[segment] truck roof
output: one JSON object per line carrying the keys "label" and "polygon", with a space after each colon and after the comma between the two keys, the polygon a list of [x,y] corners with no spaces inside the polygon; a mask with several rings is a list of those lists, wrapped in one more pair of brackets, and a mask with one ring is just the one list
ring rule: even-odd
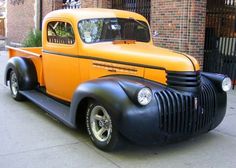
{"label": "truck roof", "polygon": [[121,10],[112,9],[94,8],[82,8],[78,9],[62,9],[53,11],[46,15],[45,19],[54,18],[58,18],[62,17],[67,18],[71,20],[77,20],[77,21],[85,19],[98,18],[116,18],[114,17],[123,18],[132,18],[143,21],[147,22],[147,20],[141,15],[133,12]]}

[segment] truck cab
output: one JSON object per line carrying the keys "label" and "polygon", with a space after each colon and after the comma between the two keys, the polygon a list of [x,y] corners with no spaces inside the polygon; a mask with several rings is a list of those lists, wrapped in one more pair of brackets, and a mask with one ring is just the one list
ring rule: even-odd
{"label": "truck cab", "polygon": [[27,98],[35,103],[58,120],[75,129],[80,125],[86,125],[90,138],[97,147],[103,150],[111,150],[117,147],[122,137],[141,144],[150,143],[165,143],[185,139],[197,134],[207,132],[217,126],[223,120],[226,110],[226,92],[231,88],[231,81],[226,75],[201,72],[198,62],[195,58],[186,54],[158,47],[153,44],[150,26],[144,17],[136,13],[126,11],[107,9],[86,9],[59,10],[49,13],[44,19],[42,33],[42,47],[30,48],[14,48],[9,46],[9,60],[6,67],[5,80],[6,85],[10,85],[12,97],[17,100]]}

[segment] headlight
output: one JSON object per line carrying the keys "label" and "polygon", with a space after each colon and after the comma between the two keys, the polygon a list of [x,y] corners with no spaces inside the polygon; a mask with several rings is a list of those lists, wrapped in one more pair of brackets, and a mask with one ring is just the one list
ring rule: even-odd
{"label": "headlight", "polygon": [[228,77],[227,77],[223,79],[222,84],[222,90],[226,92],[230,90],[232,86],[232,82],[230,78]]}
{"label": "headlight", "polygon": [[137,100],[139,103],[139,104],[144,106],[149,104],[151,102],[152,98],[152,92],[149,88],[143,87],[145,88],[140,89],[137,95]]}

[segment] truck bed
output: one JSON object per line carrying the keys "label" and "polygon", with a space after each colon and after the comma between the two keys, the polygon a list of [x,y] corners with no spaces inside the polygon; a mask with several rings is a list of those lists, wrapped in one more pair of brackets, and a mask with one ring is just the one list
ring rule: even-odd
{"label": "truck bed", "polygon": [[8,50],[9,58],[16,57],[24,57],[28,58],[32,60],[35,66],[37,74],[38,81],[40,85],[40,86],[44,86],[43,72],[42,57],[42,47],[35,47],[17,48],[9,46],[6,46],[6,47]]}
{"label": "truck bed", "polygon": [[17,48],[9,46],[6,46],[6,48],[7,48],[9,52],[9,56],[10,58],[16,56],[33,56],[40,57],[42,54],[42,47],[33,47]]}

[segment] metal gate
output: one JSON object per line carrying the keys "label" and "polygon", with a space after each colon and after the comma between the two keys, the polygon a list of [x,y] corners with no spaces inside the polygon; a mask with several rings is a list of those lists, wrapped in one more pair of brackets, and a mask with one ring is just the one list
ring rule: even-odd
{"label": "metal gate", "polygon": [[204,71],[221,73],[226,74],[235,82],[236,78],[236,0],[207,0],[206,26],[205,39],[204,62]]}
{"label": "metal gate", "polygon": [[74,9],[81,8],[81,0],[63,0],[63,3],[62,8],[65,9]]}
{"label": "metal gate", "polygon": [[126,10],[134,12],[136,12],[142,15],[150,22],[150,16],[151,4],[151,0],[112,0],[112,8],[115,9],[119,9]]}

